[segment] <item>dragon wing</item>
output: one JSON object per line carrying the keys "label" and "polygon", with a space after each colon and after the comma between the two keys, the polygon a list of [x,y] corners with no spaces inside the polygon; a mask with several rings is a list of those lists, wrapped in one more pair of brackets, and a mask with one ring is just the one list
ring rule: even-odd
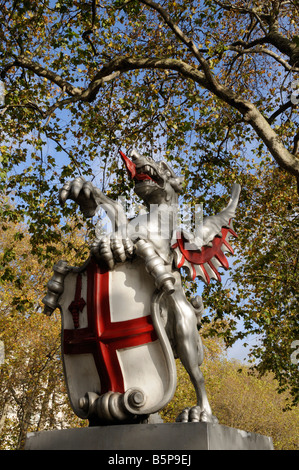
{"label": "dragon wing", "polygon": [[234,184],[233,187],[230,200],[226,208],[218,214],[204,218],[203,223],[201,239],[185,232],[182,230],[176,231],[172,243],[172,248],[174,251],[176,268],[186,267],[188,272],[189,276],[193,281],[197,277],[201,277],[209,285],[211,278],[221,281],[221,278],[217,268],[222,267],[228,270],[229,266],[225,253],[229,252],[234,254],[233,250],[228,241],[232,237],[238,237],[233,229],[232,223],[238,203],[241,188],[239,184]]}

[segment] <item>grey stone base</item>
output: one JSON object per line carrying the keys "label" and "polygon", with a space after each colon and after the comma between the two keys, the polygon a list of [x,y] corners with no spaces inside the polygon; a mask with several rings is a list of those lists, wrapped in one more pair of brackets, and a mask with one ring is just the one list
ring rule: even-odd
{"label": "grey stone base", "polygon": [[152,424],[136,424],[105,426],[36,432],[38,433],[28,433],[25,448],[27,450],[148,450],[250,450],[274,450],[271,438],[217,424],[201,423],[174,423]]}

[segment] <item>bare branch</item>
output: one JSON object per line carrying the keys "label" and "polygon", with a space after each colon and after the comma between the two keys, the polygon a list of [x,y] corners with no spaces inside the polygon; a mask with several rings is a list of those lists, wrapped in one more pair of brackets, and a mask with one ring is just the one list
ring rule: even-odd
{"label": "bare branch", "polygon": [[245,40],[239,40],[235,41],[230,45],[233,46],[241,46],[248,49],[258,45],[265,44],[267,43],[267,37],[264,37],[264,36],[255,39],[249,42],[243,41]]}
{"label": "bare branch", "polygon": [[263,24],[263,22],[261,18],[258,14],[254,8],[251,11],[251,13],[257,20],[261,28],[265,35],[267,35],[267,31]]}
{"label": "bare branch", "polygon": [[286,72],[287,71],[299,72],[299,68],[298,67],[294,67],[290,65],[283,59],[277,54],[269,49],[261,48],[260,52],[261,52],[268,55],[272,57],[285,68]]}
{"label": "bare branch", "polygon": [[227,129],[225,136],[220,143],[218,147],[217,154],[217,156],[220,160],[220,154],[222,147],[228,139],[229,138],[230,132],[232,128],[236,123],[234,122],[230,122],[232,123],[228,124]]}

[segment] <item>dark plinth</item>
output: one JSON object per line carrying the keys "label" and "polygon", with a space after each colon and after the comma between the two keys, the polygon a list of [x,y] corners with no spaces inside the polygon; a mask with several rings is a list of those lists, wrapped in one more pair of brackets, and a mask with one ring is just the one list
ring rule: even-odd
{"label": "dark plinth", "polygon": [[208,423],[164,423],[162,424],[138,424],[95,427],[48,431],[27,434],[25,450],[32,450],[148,450],[272,450],[273,446],[271,438],[257,434],[251,433],[221,425]]}

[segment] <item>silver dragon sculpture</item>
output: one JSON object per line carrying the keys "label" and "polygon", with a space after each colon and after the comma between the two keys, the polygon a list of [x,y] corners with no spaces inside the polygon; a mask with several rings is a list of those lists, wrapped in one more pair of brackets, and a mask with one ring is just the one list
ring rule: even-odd
{"label": "silver dragon sculpture", "polygon": [[[181,422],[198,421],[217,423],[217,419],[212,413],[205,388],[203,374],[200,368],[204,357],[203,344],[198,331],[203,310],[203,303],[200,295],[188,302],[183,288],[181,270],[185,269],[190,279],[201,278],[206,284],[212,279],[220,280],[219,267],[229,268],[225,253],[233,251],[228,242],[229,238],[236,235],[233,230],[232,223],[238,202],[241,187],[237,184],[233,185],[231,197],[227,206],[221,213],[203,218],[201,234],[195,234],[182,229],[173,230],[177,219],[178,198],[182,191],[183,178],[177,176],[171,168],[163,161],[157,162],[150,158],[139,155],[136,151],[132,151],[129,159],[124,153],[120,153],[129,175],[135,183],[134,191],[141,199],[148,210],[129,221],[122,205],[117,201],[110,198],[83,177],[79,177],[65,184],[60,192],[60,203],[64,204],[68,198],[75,201],[86,218],[93,217],[99,206],[105,210],[109,217],[115,221],[115,228],[113,232],[99,237],[94,240],[90,249],[92,257],[99,262],[104,262],[110,271],[119,263],[123,263],[138,256],[144,259],[146,270],[154,277],[157,288],[163,290],[166,295],[161,296],[160,311],[174,356],[179,358],[189,375],[196,393],[197,401],[195,406],[184,409],[176,420]],[[157,223],[161,214],[167,222],[161,231]]]}

